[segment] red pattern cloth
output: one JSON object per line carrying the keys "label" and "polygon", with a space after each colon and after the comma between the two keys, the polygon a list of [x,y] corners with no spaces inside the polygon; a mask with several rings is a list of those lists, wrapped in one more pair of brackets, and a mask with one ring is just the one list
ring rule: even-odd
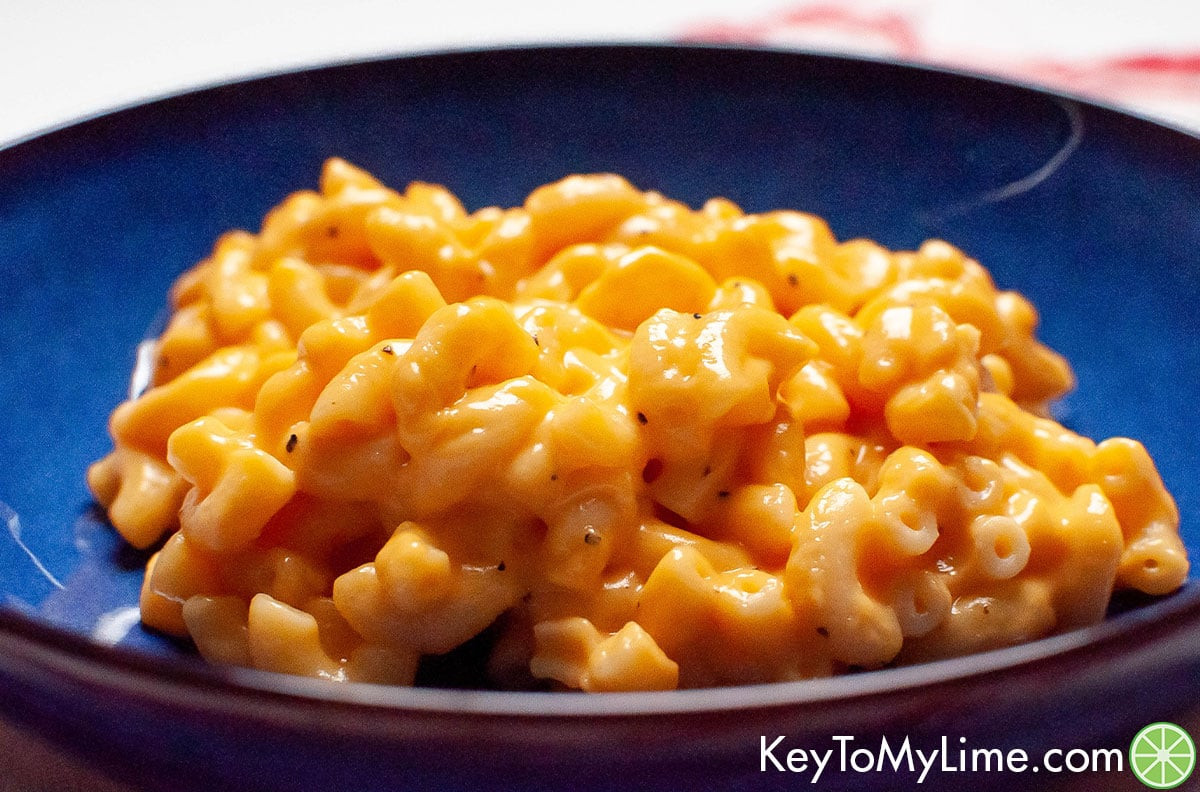
{"label": "red pattern cloth", "polygon": [[[937,2],[923,8],[919,13],[907,7],[856,7],[847,4],[799,3],[754,18],[735,21],[707,20],[687,27],[681,37],[686,41],[761,44],[836,51],[916,61],[983,72],[1048,86],[1120,106],[1200,131],[1200,45],[1190,49],[1168,44],[1159,49],[1119,52],[1098,43],[1087,56],[1064,57],[1057,53],[1032,50],[1005,53],[962,45],[953,49],[937,42],[925,32],[939,8]],[[1075,44],[1089,40],[1082,32]]]}

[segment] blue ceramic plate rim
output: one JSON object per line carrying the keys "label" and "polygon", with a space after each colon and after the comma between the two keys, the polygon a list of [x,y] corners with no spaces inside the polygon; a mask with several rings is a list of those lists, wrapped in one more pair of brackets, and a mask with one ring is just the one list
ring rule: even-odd
{"label": "blue ceramic plate rim", "polygon": [[0,142],[0,156],[20,146],[59,132],[128,111],[133,111],[173,99],[276,78],[366,64],[441,58],[472,54],[538,52],[562,52],[600,50],[647,50],[737,52],[741,51],[900,67],[930,73],[964,78],[1026,91],[1054,100],[1076,103],[1147,123],[1200,141],[1200,132],[1147,113],[1093,96],[1048,86],[1034,81],[978,70],[905,58],[845,53],[798,47],[692,41],[674,43],[666,41],[598,41],[580,40],[556,43],[505,44],[501,43],[474,46],[435,48],[327,60],[318,63],[258,71],[243,75],[190,84],[82,113]]}
{"label": "blue ceramic plate rim", "polygon": [[[580,716],[634,716],[688,714],[838,703],[867,697],[905,693],[1007,673],[1036,672],[1043,662],[1057,660],[1074,665],[1113,651],[1131,653],[1148,645],[1147,634],[1156,642],[1191,632],[1200,636],[1200,590],[1191,590],[1095,625],[1020,645],[955,658],[836,677],[752,685],[653,692],[593,694],[577,692],[539,692],[407,687],[362,683],[337,683],[246,668],[213,666],[186,655],[165,663],[160,657],[121,647],[110,647],[36,621],[15,612],[0,612],[0,652],[100,683],[104,687],[174,698],[172,692],[195,688],[236,697],[284,697],[299,703],[331,703],[360,708],[455,714],[557,718]],[[190,706],[205,706],[204,702],[192,701]]]}
{"label": "blue ceramic plate rim", "polygon": [[[10,609],[0,609],[0,655],[68,673],[115,690],[137,690],[166,700],[195,687],[232,697],[279,698],[299,704],[331,704],[385,711],[554,718],[581,716],[651,716],[823,704],[912,691],[1005,673],[1034,671],[1045,661],[1087,662],[1090,657],[1113,651],[1132,653],[1142,646],[1138,639],[1154,632],[1156,641],[1193,632],[1200,637],[1200,587],[1191,579],[1183,590],[1139,606],[1091,626],[1010,647],[958,657],[831,678],[689,690],[602,694],[427,688],[359,683],[336,683],[245,668],[213,666],[189,655],[168,659],[120,646],[108,646]],[[0,143],[0,157],[41,139],[123,113],[144,110],[165,101],[268,80],[364,64],[446,58],[465,54],[643,50],[754,52],[790,58],[877,64],[988,83],[1109,112],[1162,128],[1200,143],[1200,135],[1188,129],[1096,99],[986,73],[895,58],[848,55],[796,48],[702,43],[572,42],[559,44],[452,48],[344,59],[274,70],[186,87],[86,114]]]}

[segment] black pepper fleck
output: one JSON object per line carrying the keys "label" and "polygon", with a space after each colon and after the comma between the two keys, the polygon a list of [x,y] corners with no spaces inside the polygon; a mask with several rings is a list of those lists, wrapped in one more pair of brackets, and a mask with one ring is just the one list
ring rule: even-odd
{"label": "black pepper fleck", "polygon": [[558,476],[556,473],[552,473],[550,477],[551,482],[552,481],[556,481],[558,480]]}
{"label": "black pepper fleck", "polygon": [[648,420],[644,413],[639,411],[636,416],[639,423],[643,425],[647,424]]}
{"label": "black pepper fleck", "polygon": [[693,317],[696,319],[701,319],[702,315],[699,313],[693,313]]}
{"label": "black pepper fleck", "polygon": [[538,337],[535,333],[533,336],[532,334],[533,343],[534,341],[535,345],[540,347],[540,342]]}
{"label": "black pepper fleck", "polygon": [[598,545],[601,541],[601,536],[592,528],[587,528],[584,534],[584,540],[587,545]]}
{"label": "black pepper fleck", "polygon": [[298,436],[295,434],[291,434],[288,439],[286,443],[285,449],[287,453],[293,452],[298,442]]}
{"label": "black pepper fleck", "polygon": [[702,473],[702,477],[706,477],[710,475],[711,473],[711,466],[706,466],[703,471]]}
{"label": "black pepper fleck", "polygon": [[799,279],[797,273],[788,273],[787,278],[788,284],[794,287],[799,285]]}
{"label": "black pepper fleck", "polygon": [[816,627],[816,632],[823,637],[829,637],[829,633],[828,629],[822,626]]}
{"label": "black pepper fleck", "polygon": [[497,566],[497,571],[501,571],[502,572],[506,570],[506,565],[504,561],[500,561]]}
{"label": "black pepper fleck", "polygon": [[327,237],[332,239],[339,237],[339,230],[337,226],[329,226],[325,228],[325,233]]}
{"label": "black pepper fleck", "polygon": [[727,490],[720,490],[717,494],[719,498],[728,498],[731,493]]}
{"label": "black pepper fleck", "polygon": [[394,348],[389,344],[382,347],[381,351],[388,355],[394,355]]}

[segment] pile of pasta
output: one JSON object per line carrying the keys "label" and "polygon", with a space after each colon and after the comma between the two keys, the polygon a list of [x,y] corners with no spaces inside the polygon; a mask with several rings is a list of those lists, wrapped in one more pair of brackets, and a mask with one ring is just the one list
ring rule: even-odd
{"label": "pile of pasta", "polygon": [[713,198],[697,210],[611,175],[572,176],[534,191],[522,207],[468,212],[447,189],[417,182],[398,193],[337,158],[325,165],[318,191],[296,192],[266,217],[260,233],[232,232],[172,287],[173,316],[158,341],[152,387],[116,409],[109,424],[116,450],[89,470],[89,484],[118,531],[137,548],[159,548],[148,563],[140,605],[146,626],[192,640],[207,660],[337,680],[411,684],[423,657],[447,653],[485,633],[479,684],[616,692],[802,679],[1003,647],[1099,621],[1115,587],[1165,595],[1182,584],[1188,568],[1174,504],[1143,446],[1126,438],[1094,443],[1046,418],[1046,405],[1074,384],[1067,362],[1035,339],[1036,311],[1019,293],[997,290],[985,269],[946,242],[929,241],[914,252],[891,252],[868,240],[837,241],[821,219],[791,210],[749,215],[727,200]]}

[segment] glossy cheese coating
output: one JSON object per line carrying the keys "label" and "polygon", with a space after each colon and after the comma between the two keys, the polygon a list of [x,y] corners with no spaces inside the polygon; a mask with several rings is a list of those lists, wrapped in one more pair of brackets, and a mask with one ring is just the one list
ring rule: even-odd
{"label": "glossy cheese coating", "polygon": [[193,641],[209,660],[339,680],[411,684],[421,657],[449,652],[487,629],[494,639],[479,684],[624,691],[791,680],[977,651],[1025,641],[1101,620],[1114,587],[1164,595],[1181,585],[1188,570],[1175,507],[1144,448],[1131,439],[1085,440],[1045,417],[1047,404],[1074,384],[1066,361],[1034,339],[1037,313],[1023,296],[997,290],[985,269],[945,242],[930,241],[914,252],[890,252],[867,240],[837,241],[819,218],[788,210],[750,216],[722,198],[693,209],[610,175],[573,176],[535,190],[522,207],[468,212],[442,187],[415,183],[399,194],[341,160],[329,161],[318,192],[296,192],[268,215],[259,234],[232,232],[176,283],[151,389],[115,409],[110,426],[116,449],[88,471],[91,488],[124,538],[140,548],[163,544],[148,565],[140,604],[146,625]]}

